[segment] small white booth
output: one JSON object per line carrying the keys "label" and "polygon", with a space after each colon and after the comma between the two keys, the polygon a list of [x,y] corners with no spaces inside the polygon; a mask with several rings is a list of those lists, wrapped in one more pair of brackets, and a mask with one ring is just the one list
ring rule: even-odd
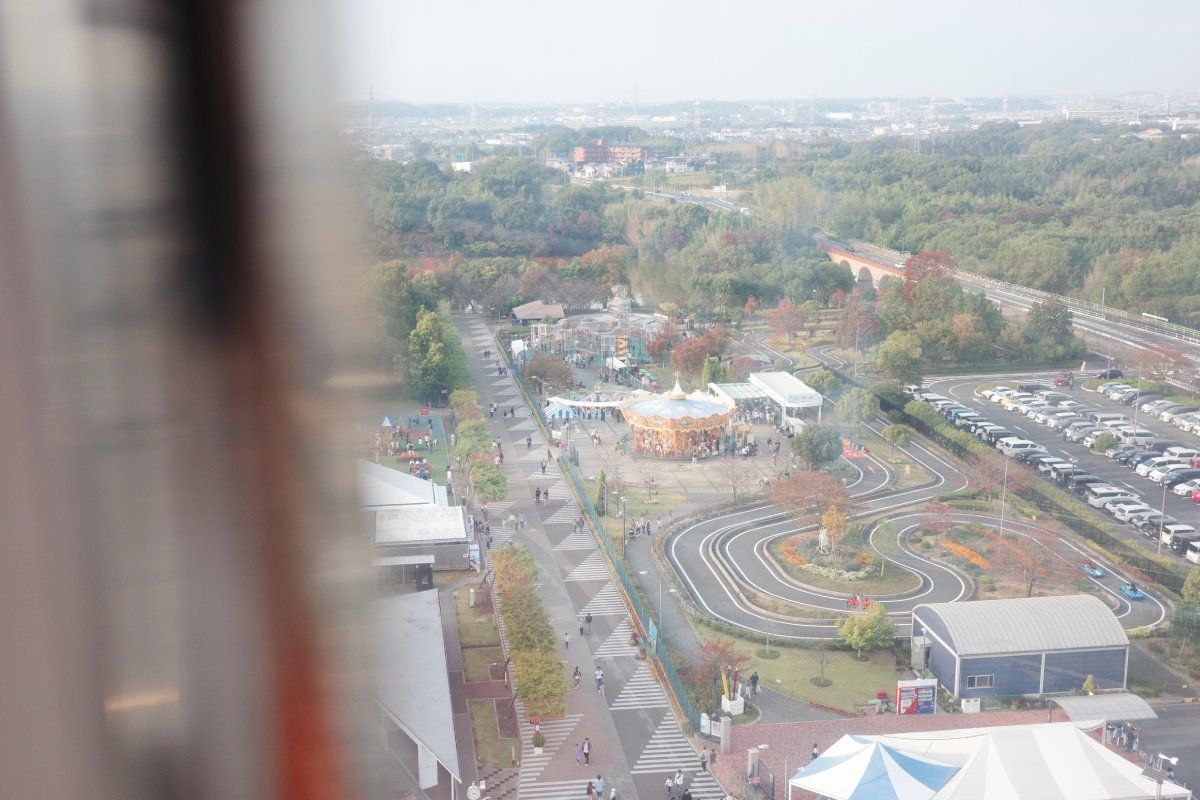
{"label": "small white booth", "polygon": [[778,409],[781,418],[801,418],[803,409],[817,408],[817,422],[821,422],[821,410],[824,399],[821,394],[793,375],[785,372],[763,372],[750,374],[747,381],[752,385],[759,388]]}

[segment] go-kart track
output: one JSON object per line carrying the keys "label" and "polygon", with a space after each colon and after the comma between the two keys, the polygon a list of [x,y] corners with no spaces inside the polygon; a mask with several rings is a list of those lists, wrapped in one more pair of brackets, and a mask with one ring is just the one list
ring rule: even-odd
{"label": "go-kart track", "polygon": [[[804,585],[785,573],[766,552],[774,540],[814,528],[800,524],[792,513],[778,505],[760,504],[724,513],[674,529],[663,540],[664,555],[693,604],[704,614],[735,627],[775,638],[810,640],[837,638],[836,617],[858,610],[850,601],[854,595]],[[886,518],[891,542],[878,541],[878,520],[872,521],[862,532],[869,546],[885,560],[885,570],[904,569],[915,575],[916,587],[893,595],[872,594],[866,585],[862,590],[875,602],[882,602],[903,636],[910,632],[912,608],[922,603],[967,601],[978,594],[971,578],[950,566],[927,559],[907,545],[910,535],[921,527],[924,504],[937,495],[964,490],[969,482],[949,457],[945,458],[914,439],[906,454],[935,476],[923,486],[893,491],[894,475],[886,463],[867,452],[845,460],[858,474],[848,487],[856,506],[852,518]],[[1163,602],[1148,590],[1141,599],[1131,599],[1121,588],[1132,580],[1118,565],[1099,559],[1072,536],[1062,536],[1031,523],[993,515],[952,509],[947,516],[956,523],[981,525],[1029,538],[1062,561],[1062,566],[1106,596],[1125,629],[1160,625],[1167,613]],[[764,609],[751,600],[757,597],[792,609],[787,615]],[[1081,563],[1099,566],[1100,576],[1080,570]],[[879,419],[872,428],[878,433],[886,423]],[[858,466],[867,461],[869,470]]]}

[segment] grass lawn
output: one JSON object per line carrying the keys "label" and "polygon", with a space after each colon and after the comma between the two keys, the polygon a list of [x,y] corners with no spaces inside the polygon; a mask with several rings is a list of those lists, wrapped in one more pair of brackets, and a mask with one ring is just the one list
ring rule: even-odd
{"label": "grass lawn", "polygon": [[[895,471],[895,482],[890,486],[894,492],[932,483],[934,477],[927,469],[908,456],[905,448],[895,448],[881,436],[866,428],[862,428],[860,433],[855,433],[850,439],[866,445],[872,454],[884,461]],[[869,463],[860,461],[861,466],[865,469],[870,469]]]}
{"label": "grass lawn", "polygon": [[462,654],[466,681],[486,681],[490,679],[489,664],[502,662],[503,658],[503,651],[499,646],[482,648],[468,648],[463,650]]}
{"label": "grass lawn", "polygon": [[482,613],[476,609],[469,607],[469,593],[467,587],[463,587],[456,593],[455,604],[460,640],[464,644],[479,644],[500,645],[499,632],[493,627],[493,619],[491,613]]}
{"label": "grass lawn", "polygon": [[520,756],[520,741],[516,739],[503,739],[499,736],[495,706],[495,701],[488,699],[469,699],[468,703],[477,761],[488,767],[508,767],[512,765],[513,752],[512,748],[516,748],[518,759]]}
{"label": "grass lawn", "polygon": [[830,686],[822,688],[813,684],[810,679],[821,674],[816,658],[819,652],[815,649],[786,647],[775,648],[780,654],[779,658],[768,660],[759,659],[754,653],[764,645],[737,640],[737,650],[751,657],[742,668],[743,675],[758,671],[761,685],[768,686],[800,700],[811,701],[850,711],[874,698],[876,691],[882,689],[892,692],[897,676],[892,653],[888,651],[871,652],[867,661],[856,661],[853,651],[825,650],[828,661],[824,675],[833,682]]}
{"label": "grass lawn", "polygon": [[[674,512],[686,504],[688,498],[681,492],[657,491],[652,500],[647,499],[645,490],[639,486],[628,486],[624,492],[626,513],[631,523],[643,515],[654,522],[661,515],[666,525],[668,511]],[[609,506],[607,520],[610,537],[615,534],[618,539],[621,534],[621,523],[619,501],[619,495],[609,495]],[[585,479],[584,483],[590,500],[595,504],[598,488],[598,481]]]}

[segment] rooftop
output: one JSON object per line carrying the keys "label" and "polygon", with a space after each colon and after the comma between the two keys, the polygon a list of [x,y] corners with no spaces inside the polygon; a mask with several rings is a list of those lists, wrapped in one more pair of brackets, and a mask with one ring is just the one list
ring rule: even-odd
{"label": "rooftop", "polygon": [[927,620],[931,614],[944,622],[952,640],[952,646],[960,656],[1126,646],[1129,641],[1118,620],[1104,603],[1094,596],[1079,594],[1063,596],[988,600],[918,605],[913,614]]}

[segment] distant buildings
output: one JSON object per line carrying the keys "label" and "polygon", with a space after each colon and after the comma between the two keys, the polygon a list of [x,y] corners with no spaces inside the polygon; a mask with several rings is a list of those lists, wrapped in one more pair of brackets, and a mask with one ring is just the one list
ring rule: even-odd
{"label": "distant buildings", "polygon": [[649,148],[635,145],[607,145],[601,140],[594,145],[578,146],[574,149],[573,161],[578,165],[589,163],[596,164],[624,164],[643,163],[652,157],[652,153]]}

